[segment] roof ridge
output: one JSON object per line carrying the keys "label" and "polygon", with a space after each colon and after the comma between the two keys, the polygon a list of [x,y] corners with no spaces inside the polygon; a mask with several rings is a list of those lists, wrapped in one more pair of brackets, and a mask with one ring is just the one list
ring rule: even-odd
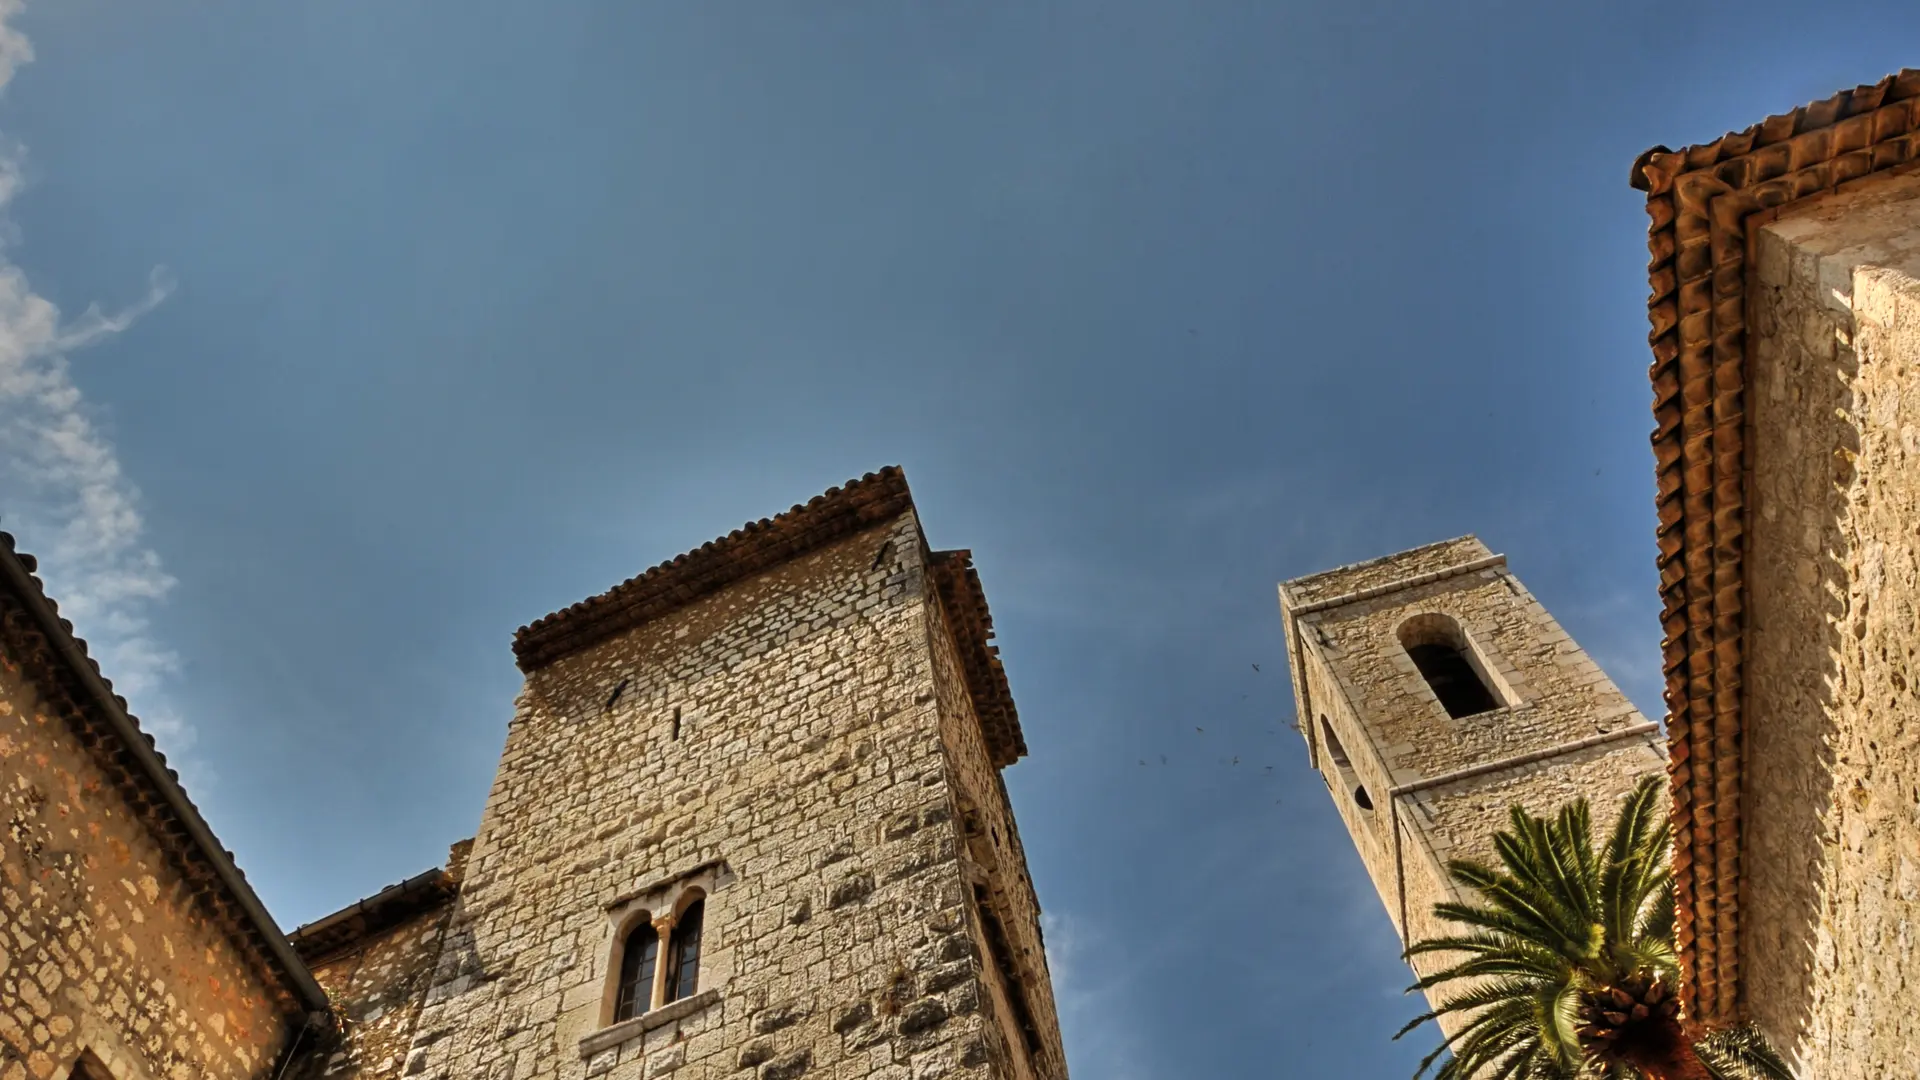
{"label": "roof ridge", "polygon": [[754,521],[652,567],[607,590],[542,617],[516,631],[513,644],[516,661],[525,672],[674,610],[703,596],[912,509],[911,497],[902,467],[887,466],[824,492],[778,515]]}

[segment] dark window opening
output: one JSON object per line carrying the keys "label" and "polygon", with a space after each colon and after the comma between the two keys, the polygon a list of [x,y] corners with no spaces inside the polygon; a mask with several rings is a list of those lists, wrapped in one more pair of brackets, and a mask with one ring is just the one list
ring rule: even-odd
{"label": "dark window opening", "polygon": [[1015,1025],[1020,1031],[1030,1058],[1038,1058],[1042,1051],[1042,1043],[1028,1002],[1026,989],[1011,961],[1012,953],[1002,923],[990,905],[990,899],[985,889],[977,884],[974,888],[976,906],[990,959],[998,975],[1012,1012]]}
{"label": "dark window opening", "polygon": [[1344,769],[1351,768],[1350,760],[1338,738],[1333,731],[1327,718],[1323,715],[1320,719],[1326,748],[1334,764],[1339,768]]}
{"label": "dark window opening", "polygon": [[675,707],[672,718],[671,739],[677,740],[681,737],[682,723],[681,708]]}
{"label": "dark window opening", "polygon": [[[1350,758],[1334,732],[1327,717],[1322,714],[1320,721],[1326,754],[1341,775],[1343,783],[1354,783],[1353,796],[1356,806],[1365,811],[1373,811],[1373,804],[1364,787],[1357,784]],[[1325,777],[1330,791],[1336,790],[1331,777]]]}
{"label": "dark window opening", "polygon": [[651,922],[643,917],[629,934],[623,951],[613,1019],[616,1023],[647,1013],[650,1007],[655,968],[658,959],[659,937]]}
{"label": "dark window opening", "polygon": [[1461,650],[1448,644],[1431,643],[1407,646],[1407,650],[1417,668],[1449,715],[1456,718],[1469,716],[1495,709],[1498,703]]}
{"label": "dark window opening", "polygon": [[678,917],[671,932],[666,1001],[673,1001],[692,996],[697,980],[704,904],[704,900],[695,900]]}
{"label": "dark window opening", "polygon": [[612,691],[605,705],[606,711],[611,711],[622,695],[630,680],[629,678],[622,678]]}

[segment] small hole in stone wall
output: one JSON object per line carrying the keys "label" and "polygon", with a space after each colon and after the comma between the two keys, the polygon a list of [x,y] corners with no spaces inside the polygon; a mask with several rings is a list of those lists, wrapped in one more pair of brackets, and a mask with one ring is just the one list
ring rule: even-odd
{"label": "small hole in stone wall", "polygon": [[880,546],[873,559],[870,569],[877,570],[883,566],[893,551],[894,544],[892,539],[888,539]]}
{"label": "small hole in stone wall", "polygon": [[1374,805],[1364,785],[1355,787],[1353,795],[1354,801],[1362,810],[1369,811],[1374,810]]}
{"label": "small hole in stone wall", "polygon": [[611,711],[622,695],[631,678],[623,678],[613,689],[603,708],[607,711]]}
{"label": "small hole in stone wall", "polygon": [[671,738],[675,740],[679,739],[681,735],[682,725],[682,717],[680,707],[675,707],[672,718]]}

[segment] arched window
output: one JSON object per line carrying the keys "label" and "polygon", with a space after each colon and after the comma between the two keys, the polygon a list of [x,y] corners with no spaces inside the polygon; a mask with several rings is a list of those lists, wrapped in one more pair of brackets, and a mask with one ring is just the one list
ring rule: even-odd
{"label": "arched window", "polygon": [[704,899],[697,899],[683,910],[675,921],[670,937],[666,1000],[672,1001],[693,996],[697,982],[704,904]]}
{"label": "arched window", "polygon": [[650,1009],[659,951],[659,933],[643,912],[627,936],[622,951],[619,981],[617,987],[613,1021],[618,1022],[644,1014]]}
{"label": "arched window", "polygon": [[1479,671],[1472,657],[1465,634],[1455,620],[1445,615],[1429,613],[1407,620],[1399,629],[1399,639],[1415,666],[1450,717],[1460,718],[1499,708],[1500,702]]}

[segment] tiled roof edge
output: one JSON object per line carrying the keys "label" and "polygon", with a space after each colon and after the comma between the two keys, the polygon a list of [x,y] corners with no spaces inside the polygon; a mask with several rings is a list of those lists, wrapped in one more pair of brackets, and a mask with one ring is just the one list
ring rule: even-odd
{"label": "tiled roof edge", "polygon": [[1909,69],[1680,152],[1654,146],[1633,163],[1631,185],[1647,194],[1653,403],[1658,548],[1678,901],[1676,939],[1683,970],[1683,999],[1689,1016],[1712,1023],[1736,1019],[1742,1011],[1738,963],[1742,712],[1747,495],[1745,293],[1747,229],[1751,217],[1920,159],[1920,70]]}
{"label": "tiled roof edge", "polygon": [[85,642],[73,634],[72,624],[58,615],[58,608],[36,575],[37,563],[31,555],[17,552],[13,535],[0,531],[0,579],[37,633],[76,683],[81,699],[73,703],[96,714],[120,743],[133,768],[108,769],[137,808],[148,803],[148,791],[157,794],[180,828],[152,827],[155,839],[181,859],[207,867],[228,895],[251,932],[236,935],[278,977],[277,981],[311,1014],[329,1010],[328,997],[286,939],[233,860],[210,829],[161,754],[88,655]]}
{"label": "tiled roof edge", "polygon": [[1029,753],[997,645],[992,644],[992,620],[978,573],[967,550],[930,552],[929,571],[960,653],[968,690],[993,764],[999,769],[1015,763]]}
{"label": "tiled roof edge", "polygon": [[826,492],[771,519],[762,519],[652,568],[607,591],[540,619],[516,631],[513,647],[518,665],[525,672],[660,616],[753,575],[894,518],[913,508],[903,470],[892,465]]}
{"label": "tiled roof edge", "polygon": [[426,911],[448,904],[458,893],[457,881],[445,868],[436,867],[297,928],[286,936],[299,955],[315,960],[340,952]]}

